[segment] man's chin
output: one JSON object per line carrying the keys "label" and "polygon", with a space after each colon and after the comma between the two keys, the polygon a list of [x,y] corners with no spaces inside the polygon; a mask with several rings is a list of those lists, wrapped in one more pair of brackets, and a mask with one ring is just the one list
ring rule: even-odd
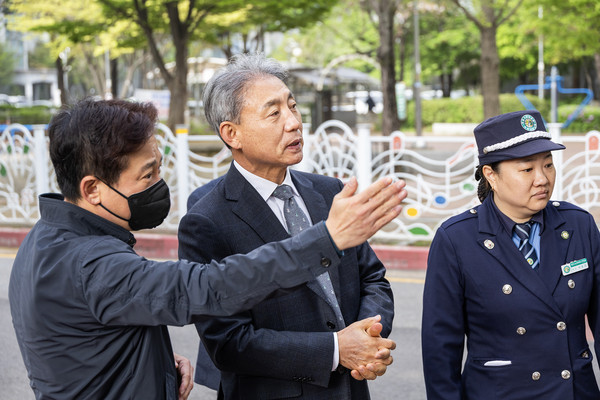
{"label": "man's chin", "polygon": [[301,152],[292,158],[291,158],[287,164],[289,166],[291,166],[299,164],[303,159],[303,153]]}

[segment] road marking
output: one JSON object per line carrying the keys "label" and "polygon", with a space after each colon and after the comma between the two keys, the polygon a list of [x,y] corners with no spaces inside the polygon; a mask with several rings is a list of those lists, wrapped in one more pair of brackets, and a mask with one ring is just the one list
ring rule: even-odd
{"label": "road marking", "polygon": [[14,253],[0,253],[0,258],[9,258],[14,259],[16,256],[16,252]]}

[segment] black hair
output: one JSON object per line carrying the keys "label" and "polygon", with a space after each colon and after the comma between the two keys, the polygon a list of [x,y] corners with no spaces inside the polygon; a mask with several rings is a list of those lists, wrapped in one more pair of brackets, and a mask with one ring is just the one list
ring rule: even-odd
{"label": "black hair", "polygon": [[49,145],[50,157],[55,170],[58,184],[62,194],[67,200],[76,201],[81,198],[79,187],[82,178],[92,174],[110,184],[117,182],[123,170],[127,168],[129,155],[140,149],[153,136],[157,117],[157,109],[150,103],[142,103],[119,100],[101,100],[85,99],[71,106],[61,109],[52,119],[49,125]]}
{"label": "black hair", "polygon": [[[476,168],[475,175],[475,179],[479,182],[477,191],[477,195],[480,201],[482,202],[487,198],[489,194],[492,190],[491,186],[488,181],[483,174],[482,170],[484,165],[481,165]],[[491,167],[493,171],[497,173],[499,168],[500,161],[487,164]]]}

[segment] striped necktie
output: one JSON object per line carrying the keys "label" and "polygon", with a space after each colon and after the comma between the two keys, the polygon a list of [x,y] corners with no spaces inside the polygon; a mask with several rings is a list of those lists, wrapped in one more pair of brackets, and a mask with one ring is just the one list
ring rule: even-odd
{"label": "striped necktie", "polygon": [[521,224],[516,224],[514,230],[520,241],[518,248],[525,258],[531,268],[535,270],[539,266],[539,261],[536,252],[534,248],[529,241],[529,238],[533,222],[529,221]]}

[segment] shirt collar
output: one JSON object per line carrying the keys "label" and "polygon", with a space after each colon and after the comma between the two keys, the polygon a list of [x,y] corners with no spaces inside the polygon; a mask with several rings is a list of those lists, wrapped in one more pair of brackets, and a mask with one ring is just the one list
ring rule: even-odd
{"label": "shirt collar", "polygon": [[[259,194],[265,202],[270,197],[275,189],[279,185],[273,182],[258,176],[250,172],[245,169],[238,163],[234,159],[233,164],[240,173],[250,184]],[[290,186],[294,195],[299,197],[299,194],[291,178],[288,167],[286,170],[286,174],[284,180],[281,184],[286,184]]]}
{"label": "shirt collar", "polygon": [[[512,235],[516,222],[515,222],[499,210],[494,201],[493,200],[493,193],[490,193],[490,201],[492,208],[496,214],[502,225],[509,234]],[[533,215],[530,221],[536,222],[540,224],[540,232],[542,232],[544,227],[543,220],[543,210],[542,210]]]}

